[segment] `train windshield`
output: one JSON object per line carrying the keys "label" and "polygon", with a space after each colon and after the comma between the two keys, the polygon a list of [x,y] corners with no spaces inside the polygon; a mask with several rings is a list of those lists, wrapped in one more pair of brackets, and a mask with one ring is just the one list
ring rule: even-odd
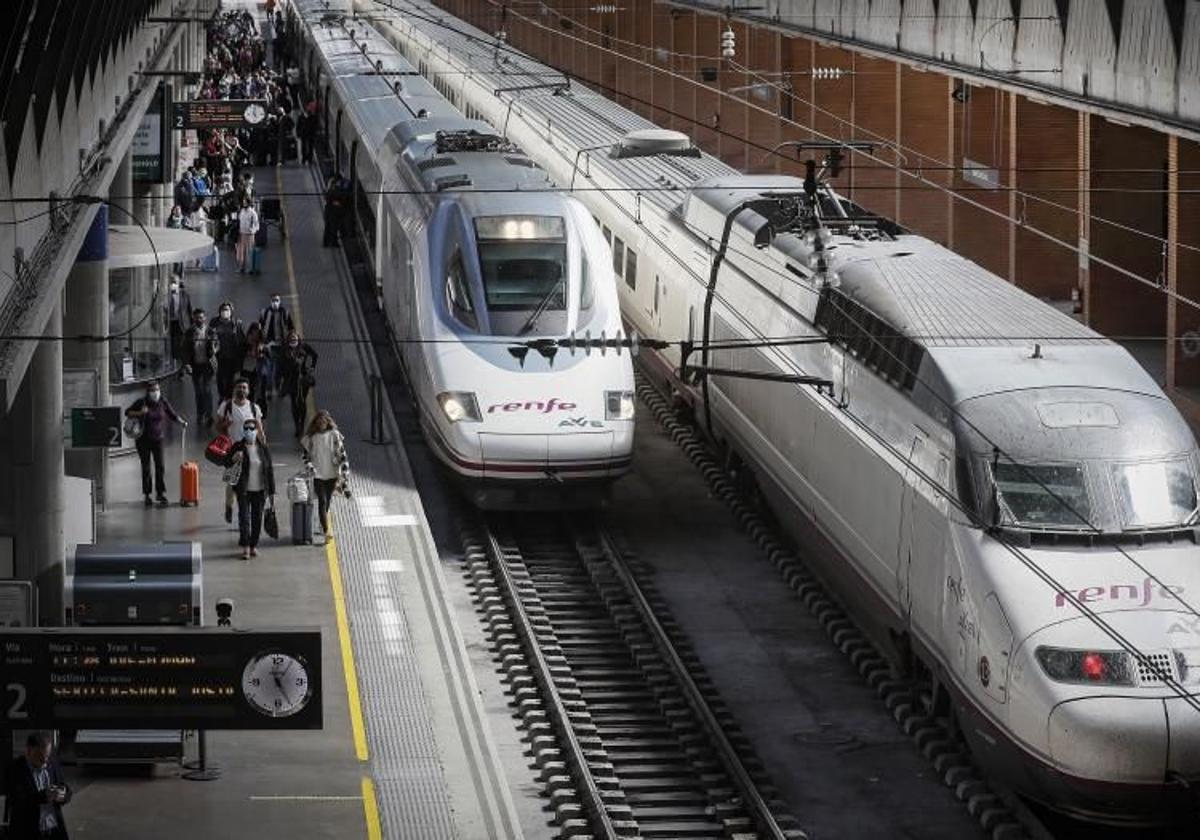
{"label": "train windshield", "polygon": [[989,464],[993,480],[1000,515],[1006,524],[1041,529],[1090,529],[1091,507],[1082,464],[1046,464],[1040,465],[999,462]]}
{"label": "train windshield", "polygon": [[1135,529],[1173,527],[1186,524],[1193,520],[1197,511],[1197,494],[1191,467],[1187,458],[1174,460],[1112,465],[1111,471],[1124,529]]}
{"label": "train windshield", "polygon": [[564,220],[559,217],[535,216],[493,216],[475,218],[475,224],[485,301],[488,310],[495,312],[534,311],[561,311],[566,309],[567,295],[567,255]]}

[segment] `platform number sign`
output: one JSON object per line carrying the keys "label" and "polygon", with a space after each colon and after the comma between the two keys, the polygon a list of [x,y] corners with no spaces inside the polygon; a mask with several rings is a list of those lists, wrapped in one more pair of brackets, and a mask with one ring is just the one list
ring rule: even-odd
{"label": "platform number sign", "polygon": [[121,446],[122,441],[121,436],[122,430],[121,409],[117,406],[93,407],[71,408],[71,439],[73,447],[99,447],[116,448]]}

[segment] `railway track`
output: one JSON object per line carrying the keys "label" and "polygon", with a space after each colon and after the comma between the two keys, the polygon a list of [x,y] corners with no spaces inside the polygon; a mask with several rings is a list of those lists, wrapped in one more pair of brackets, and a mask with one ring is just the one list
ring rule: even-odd
{"label": "railway track", "polygon": [[734,838],[741,840],[798,840],[807,836],[783,810],[740,734],[650,585],[645,583],[605,529],[589,518],[491,516],[463,529],[466,567],[525,736],[563,837]]}

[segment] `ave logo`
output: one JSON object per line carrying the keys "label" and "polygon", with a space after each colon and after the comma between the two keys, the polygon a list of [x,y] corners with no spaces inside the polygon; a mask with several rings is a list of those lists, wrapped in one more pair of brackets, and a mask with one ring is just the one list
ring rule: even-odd
{"label": "ave logo", "polygon": [[574,417],[561,420],[558,427],[589,428],[603,428],[603,422],[596,420],[590,420],[585,417]]}

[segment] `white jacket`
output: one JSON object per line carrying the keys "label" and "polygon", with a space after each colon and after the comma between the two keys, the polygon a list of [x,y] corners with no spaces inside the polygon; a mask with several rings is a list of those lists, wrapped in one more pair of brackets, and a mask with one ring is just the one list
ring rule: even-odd
{"label": "white jacket", "polygon": [[259,218],[257,213],[251,206],[240,210],[238,214],[239,226],[239,232],[242,234],[253,234],[257,232],[259,228]]}

